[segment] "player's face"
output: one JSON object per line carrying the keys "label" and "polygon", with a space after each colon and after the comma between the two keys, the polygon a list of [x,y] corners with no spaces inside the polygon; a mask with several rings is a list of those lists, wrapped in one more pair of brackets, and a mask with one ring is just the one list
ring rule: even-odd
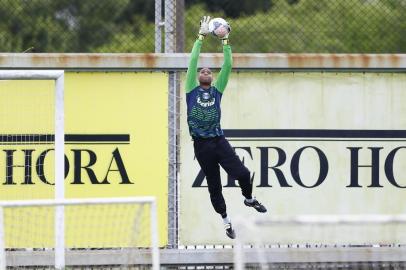
{"label": "player's face", "polygon": [[212,80],[213,80],[213,76],[211,70],[208,68],[202,68],[199,73],[199,80],[200,84],[206,84],[204,85],[211,84]]}

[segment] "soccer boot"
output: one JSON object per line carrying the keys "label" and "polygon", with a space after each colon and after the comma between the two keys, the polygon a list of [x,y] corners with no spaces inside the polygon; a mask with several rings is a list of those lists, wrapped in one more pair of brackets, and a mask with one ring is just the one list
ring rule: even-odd
{"label": "soccer boot", "polygon": [[244,200],[244,204],[249,207],[252,207],[259,212],[263,213],[267,212],[267,209],[262,204],[257,201],[255,197],[254,197],[252,202],[250,202],[246,199]]}
{"label": "soccer boot", "polygon": [[226,234],[229,238],[234,239],[235,239],[236,235],[231,223],[227,223],[223,226],[225,227]]}

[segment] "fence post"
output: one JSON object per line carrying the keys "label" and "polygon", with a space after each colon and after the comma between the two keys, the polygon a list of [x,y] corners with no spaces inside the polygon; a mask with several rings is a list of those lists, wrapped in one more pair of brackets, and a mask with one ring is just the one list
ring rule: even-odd
{"label": "fence post", "polygon": [[162,22],[162,0],[155,0],[155,53],[161,53],[162,51],[162,27],[164,26],[164,22]]}
{"label": "fence post", "polygon": [[[64,177],[64,140],[65,133],[64,130],[64,72],[56,79],[55,86],[55,180],[55,199],[60,200],[65,198]],[[64,229],[65,225],[64,206],[56,206],[55,211],[55,261],[55,269],[64,269],[65,265],[65,231]]]}
{"label": "fence post", "polygon": [[[168,248],[176,248],[178,244],[177,240],[178,238],[178,221],[177,200],[178,196],[177,169],[177,131],[178,127],[177,122],[178,109],[177,102],[177,87],[176,83],[177,73],[174,71],[169,71],[168,74],[168,148],[169,157],[168,178]],[[176,49],[176,0],[165,0],[165,53],[174,53]]]}

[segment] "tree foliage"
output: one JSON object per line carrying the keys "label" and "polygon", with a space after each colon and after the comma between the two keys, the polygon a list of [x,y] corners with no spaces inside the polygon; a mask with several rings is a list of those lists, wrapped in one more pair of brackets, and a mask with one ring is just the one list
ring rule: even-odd
{"label": "tree foliage", "polygon": [[[230,37],[234,52],[285,52],[298,53],[302,52],[315,53],[385,53],[406,52],[406,1],[389,0],[383,1],[359,0],[344,0],[340,1],[322,0],[313,1],[305,0],[288,1],[282,0],[274,0],[271,9],[266,12],[258,12],[253,15],[236,18],[227,18],[233,28]],[[198,19],[191,14],[203,15],[208,12],[203,5],[198,6],[194,5],[187,12],[187,51],[191,49],[193,41],[192,37],[198,27]],[[203,51],[219,51],[218,42],[212,38],[205,45]],[[217,12],[215,16],[225,16],[224,12]]]}
{"label": "tree foliage", "polygon": [[63,52],[90,51],[95,48],[111,41],[116,32],[117,26],[117,21],[124,12],[130,0],[113,1],[109,0],[4,0],[0,1],[0,51],[21,52],[33,46],[35,52]]}
{"label": "tree foliage", "polygon": [[254,0],[256,1],[248,0],[190,0],[186,0],[186,6],[190,7],[196,4],[200,4],[204,6],[204,8],[210,12],[210,13],[215,12],[222,12],[228,18],[235,18],[248,15],[252,15],[258,12],[267,12],[271,8],[273,1],[271,0]]}
{"label": "tree foliage", "polygon": [[[186,7],[185,18],[185,51],[190,51],[198,30],[200,17],[206,15],[226,18],[233,28],[230,37],[234,52],[283,52],[368,53],[406,53],[406,0],[342,0],[338,1],[322,0],[185,0]],[[35,52],[154,52],[154,0],[0,0],[0,52],[21,52],[33,46]],[[202,51],[221,51],[220,42],[214,38],[207,38]]]}

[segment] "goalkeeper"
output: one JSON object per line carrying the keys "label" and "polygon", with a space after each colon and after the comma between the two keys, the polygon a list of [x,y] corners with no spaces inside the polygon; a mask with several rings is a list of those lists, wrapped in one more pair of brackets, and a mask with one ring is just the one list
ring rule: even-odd
{"label": "goalkeeper", "polygon": [[216,81],[212,84],[213,78],[212,71],[208,68],[203,68],[197,74],[197,64],[200,51],[204,38],[209,32],[209,16],[205,16],[200,22],[200,28],[198,38],[195,42],[192,50],[188,68],[185,88],[187,105],[187,120],[190,134],[193,138],[194,152],[200,166],[207,179],[208,188],[210,195],[211,202],[216,212],[222,216],[227,236],[234,239],[235,235],[230,219],[227,215],[226,204],[222,192],[222,188],[219,164],[231,176],[238,180],[242,193],[245,198],[244,203],[247,206],[252,207],[258,211],[263,213],[267,211],[265,207],[256,200],[252,195],[253,185],[251,181],[250,171],[245,167],[229,143],[225,138],[220,125],[221,112],[220,103],[230,75],[232,64],[231,48],[228,39],[228,34],[222,39],[224,58],[224,62]]}

